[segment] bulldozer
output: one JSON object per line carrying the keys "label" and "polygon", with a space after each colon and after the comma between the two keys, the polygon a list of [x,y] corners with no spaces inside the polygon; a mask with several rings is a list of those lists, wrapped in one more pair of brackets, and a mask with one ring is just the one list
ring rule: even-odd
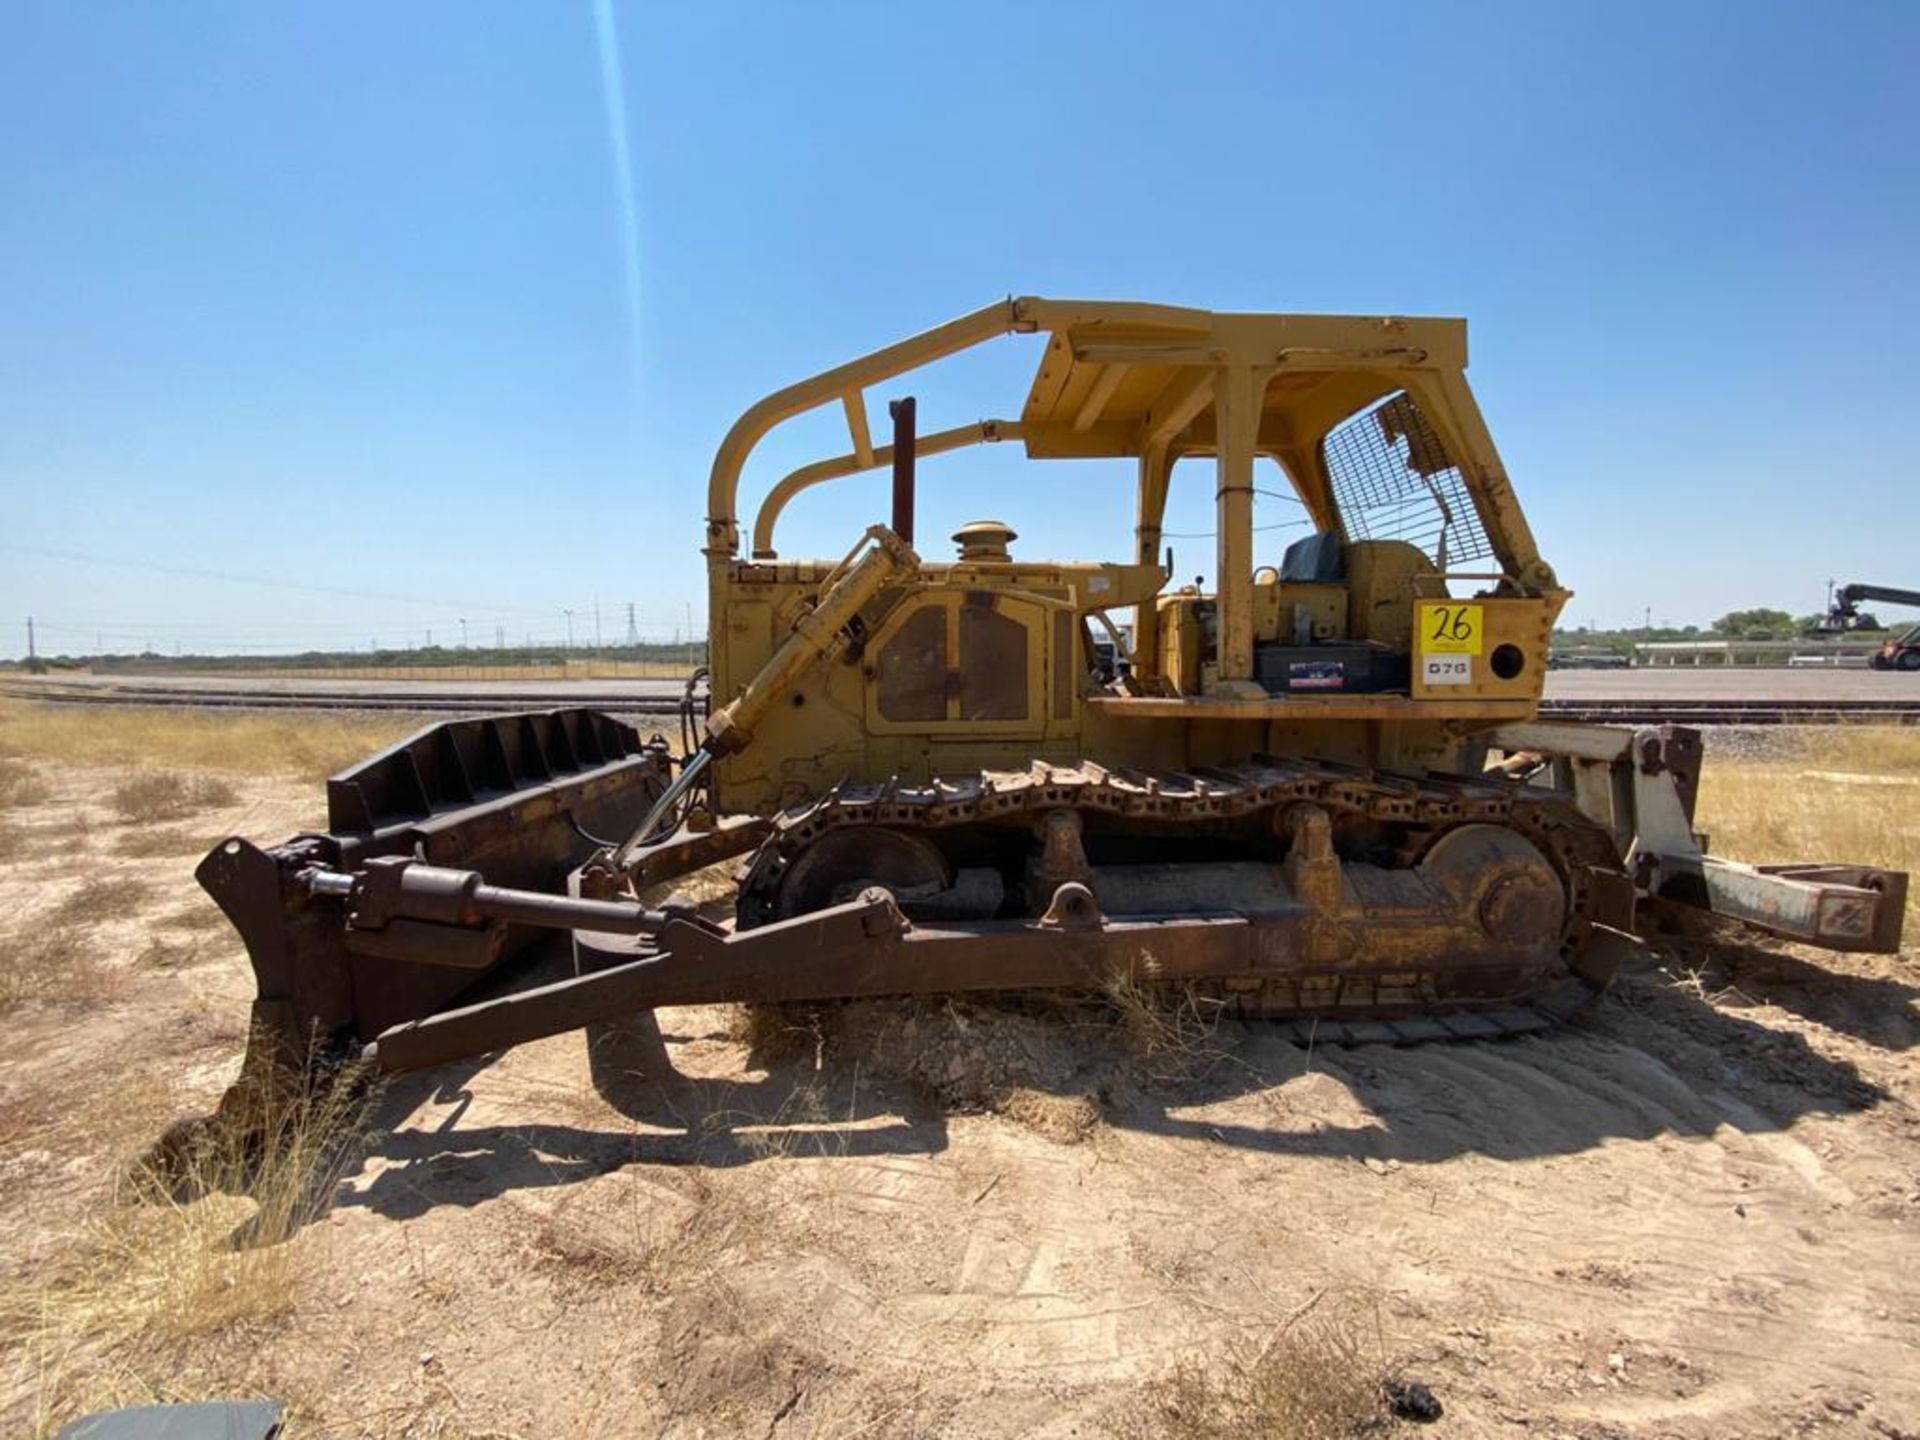
{"label": "bulldozer", "polygon": [[[705,529],[710,671],[703,701],[690,683],[680,744],[591,709],[491,716],[438,723],[328,782],[328,828],[266,849],[235,836],[208,853],[196,875],[244,937],[259,988],[242,1088],[316,1055],[365,1058],[384,1071],[427,1067],[676,1005],[1139,986],[1176,987],[1327,1043],[1409,1042],[1536,1032],[1564,1021],[1604,991],[1654,908],[1686,906],[1817,947],[1888,952],[1900,946],[1906,875],[1846,864],[1743,865],[1708,854],[1692,822],[1703,749],[1696,731],[1541,723],[1551,629],[1570,595],[1542,556],[1468,384],[1465,322],[1456,319],[1213,312],[1153,304],[1012,298],[781,388],[749,407],[721,440],[707,481]],[[939,558],[915,547],[916,488],[935,457],[978,444],[1020,449],[1026,461],[1107,460],[1134,497],[1133,552],[1118,559],[1061,560],[1025,555],[1010,523],[971,522]],[[875,443],[868,393],[961,351],[1009,336],[1038,350],[1032,385],[1010,416],[920,433],[918,395],[895,398],[886,443]],[[781,514],[805,490],[890,470],[891,504],[838,559],[796,559],[779,547]],[[1163,531],[1175,464],[1198,456],[1215,476],[1214,588],[1175,581]],[[740,494],[746,461],[775,426],[819,408],[843,412],[848,446],[779,478],[745,527]],[[1268,554],[1253,521],[1256,487],[1296,497],[1306,532]],[[683,876],[732,865],[730,915],[675,893]]]}

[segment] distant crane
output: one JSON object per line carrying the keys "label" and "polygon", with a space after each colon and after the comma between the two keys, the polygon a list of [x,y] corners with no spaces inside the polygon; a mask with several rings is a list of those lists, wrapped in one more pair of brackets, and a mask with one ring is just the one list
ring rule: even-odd
{"label": "distant crane", "polygon": [[[1868,601],[1920,608],[1920,591],[1854,582],[1849,582],[1836,588],[1822,630],[1830,632],[1843,632],[1861,627],[1860,603]],[[1916,625],[1894,639],[1887,641],[1870,659],[1871,668],[1885,670],[1920,671],[1920,625]]]}

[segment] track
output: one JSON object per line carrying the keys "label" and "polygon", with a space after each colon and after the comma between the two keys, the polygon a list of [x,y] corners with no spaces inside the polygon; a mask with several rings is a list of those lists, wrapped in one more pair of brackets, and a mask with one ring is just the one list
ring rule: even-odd
{"label": "track", "polygon": [[0,680],[0,697],[66,704],[163,706],[185,708],[314,711],[387,711],[428,715],[491,713],[542,710],[585,705],[627,715],[676,715],[679,700],[661,695],[595,695],[562,689],[537,692],[488,693],[434,688],[430,693],[371,690],[326,690],[190,687],[144,684],[83,685]]}
{"label": "track", "polygon": [[[624,715],[667,716],[678,714],[677,693],[634,693],[587,685],[530,689],[499,687],[488,690],[461,689],[457,682],[441,682],[403,691],[387,688],[323,688],[293,684],[271,690],[260,685],[177,684],[143,681],[86,684],[0,679],[0,697],[78,704],[169,706],[192,708],[309,711],[387,711],[428,715],[492,713],[587,705]],[[1872,698],[1803,696],[1776,698],[1669,696],[1618,698],[1592,696],[1548,698],[1541,705],[1541,718],[1589,723],[1769,726],[1851,723],[1920,724],[1920,689],[1909,696]]]}
{"label": "track", "polygon": [[1696,726],[1727,726],[1814,725],[1870,722],[1899,725],[1920,723],[1920,695],[1912,699],[1693,699],[1671,698],[1606,700],[1600,699],[1547,699],[1541,705],[1541,718],[1589,723],[1634,725],[1672,723]]}

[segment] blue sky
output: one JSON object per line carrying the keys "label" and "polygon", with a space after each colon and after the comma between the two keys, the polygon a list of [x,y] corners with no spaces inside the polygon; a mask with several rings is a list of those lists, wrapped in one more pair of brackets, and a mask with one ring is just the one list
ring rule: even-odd
{"label": "blue sky", "polygon": [[[624,222],[591,0],[385,4],[12,4],[0,17],[0,654],[21,652],[30,611],[49,650],[289,647],[472,637],[586,634],[596,598],[610,639],[632,601],[649,636],[704,623],[699,524],[711,451],[736,413],[773,387],[1011,292],[1162,300],[1213,308],[1459,314],[1470,318],[1471,378],[1548,557],[1577,593],[1570,619],[1699,621],[1750,604],[1817,609],[1828,578],[1920,583],[1913,367],[1920,330],[1920,6],[1888,5],[614,5],[634,219]],[[921,546],[982,513],[1011,520],[1026,554],[1123,559],[1132,523],[1128,466],[1027,466],[1009,446],[925,466]],[[1017,410],[1034,355],[1016,339],[917,384],[926,430]],[[789,511],[782,552],[838,555],[886,506],[879,477],[815,491]],[[777,433],[749,469],[749,491],[845,439],[835,416]],[[1210,484],[1182,472],[1168,528],[1210,530]],[[1180,569],[1207,570],[1211,542],[1194,539]]]}

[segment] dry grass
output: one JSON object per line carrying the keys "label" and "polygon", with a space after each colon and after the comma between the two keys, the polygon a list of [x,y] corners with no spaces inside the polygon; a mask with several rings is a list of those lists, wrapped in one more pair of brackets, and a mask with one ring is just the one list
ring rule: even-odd
{"label": "dry grass", "polygon": [[238,793],[230,782],[216,776],[188,776],[169,771],[140,770],[126,776],[115,785],[107,800],[112,810],[125,823],[147,826],[184,819],[206,810],[226,807],[238,803]]}
{"label": "dry grass", "polygon": [[0,757],[39,759],[62,763],[177,768],[232,774],[281,773],[310,779],[327,776],[418,729],[418,719],[351,715],[233,715],[163,707],[120,706],[89,708],[11,700],[0,701]]}
{"label": "dry grass", "polygon": [[1116,1416],[1113,1430],[1120,1440],[1345,1440],[1387,1431],[1392,1424],[1383,1387],[1387,1379],[1378,1322],[1356,1305],[1321,1305],[1319,1295],[1254,1341],[1237,1342],[1218,1360],[1188,1360],[1147,1389],[1142,1401]]}
{"label": "dry grass", "polygon": [[535,1261],[561,1283],[595,1291],[611,1286],[636,1286],[650,1296],[665,1294],[679,1282],[706,1274],[724,1258],[737,1257],[750,1234],[765,1229],[766,1217],[758,1206],[741,1203],[721,1181],[697,1169],[677,1177],[672,1189],[639,1182],[601,1188],[598,1192],[561,1202],[530,1228],[530,1243]]}
{"label": "dry grass", "polygon": [[211,900],[204,900],[161,917],[156,923],[169,929],[191,932],[206,932],[226,929],[228,923],[225,916]]}
{"label": "dry grass", "polygon": [[137,967],[145,969],[176,970],[191,964],[199,957],[200,944],[192,940],[170,940],[155,936],[144,948],[135,962]]}
{"label": "dry grass", "polygon": [[197,904],[188,904],[185,909],[166,914],[153,923],[171,929],[183,929],[195,935],[216,929],[227,929],[227,916],[221,915],[221,908],[211,900],[203,900]]}
{"label": "dry grass", "polygon": [[1199,996],[1189,987],[1143,984],[1129,975],[1115,975],[1108,983],[1102,995],[1127,1049],[1145,1075],[1162,1082],[1177,1082],[1204,1076],[1227,1058],[1227,1052],[1218,1042],[1217,1034],[1222,1008],[1219,1002]]}
{"label": "dry grass", "polygon": [[741,1002],[731,1007],[725,1027],[728,1038],[745,1045],[754,1064],[766,1066],[807,1059],[818,1069],[834,1030],[835,1014],[826,1007],[752,1002]]}
{"label": "dry grass", "polygon": [[1082,1143],[1092,1137],[1103,1120],[1102,1110],[1095,1096],[1085,1093],[1058,1095],[1028,1087],[1016,1086],[1005,1091],[994,1107],[997,1113],[1055,1143],[1069,1145]]}
{"label": "dry grass", "polygon": [[0,941],[0,1015],[37,1001],[88,1004],[108,1000],[119,992],[123,980],[119,971],[101,964],[97,948],[84,928],[52,920]]}
{"label": "dry grass", "polygon": [[196,835],[182,830],[161,827],[130,829],[121,832],[115,839],[112,846],[114,854],[127,858],[152,859],[198,854],[210,849],[218,837]]}
{"label": "dry grass", "polygon": [[48,924],[61,928],[94,924],[127,917],[142,909],[152,892],[152,886],[143,881],[102,875],[83,880],[78,887],[61,900],[49,914]]}
{"label": "dry grass", "polygon": [[[1775,759],[1716,759],[1710,755],[1704,767],[1695,826],[1707,833],[1715,854],[1752,863],[1822,860],[1920,872],[1920,730],[1877,727],[1836,727],[1802,741],[1798,752]],[[1920,891],[1910,897],[1910,914],[1920,918]]]}
{"label": "dry grass", "polygon": [[37,1394],[34,1434],[47,1435],[73,1415],[100,1404],[172,1392],[184,1366],[216,1338],[262,1334],[296,1307],[303,1277],[320,1261],[321,1235],[302,1228],[326,1205],[367,1115],[367,1094],[351,1084],[317,1087],[290,1100],[253,1130],[214,1126],[178,1149],[166,1171],[142,1164],[38,1276],[0,1291],[0,1349],[16,1358],[18,1382]]}
{"label": "dry grass", "polygon": [[44,780],[25,761],[0,752],[0,811],[19,808],[26,808],[43,803],[49,797],[50,791]]}

